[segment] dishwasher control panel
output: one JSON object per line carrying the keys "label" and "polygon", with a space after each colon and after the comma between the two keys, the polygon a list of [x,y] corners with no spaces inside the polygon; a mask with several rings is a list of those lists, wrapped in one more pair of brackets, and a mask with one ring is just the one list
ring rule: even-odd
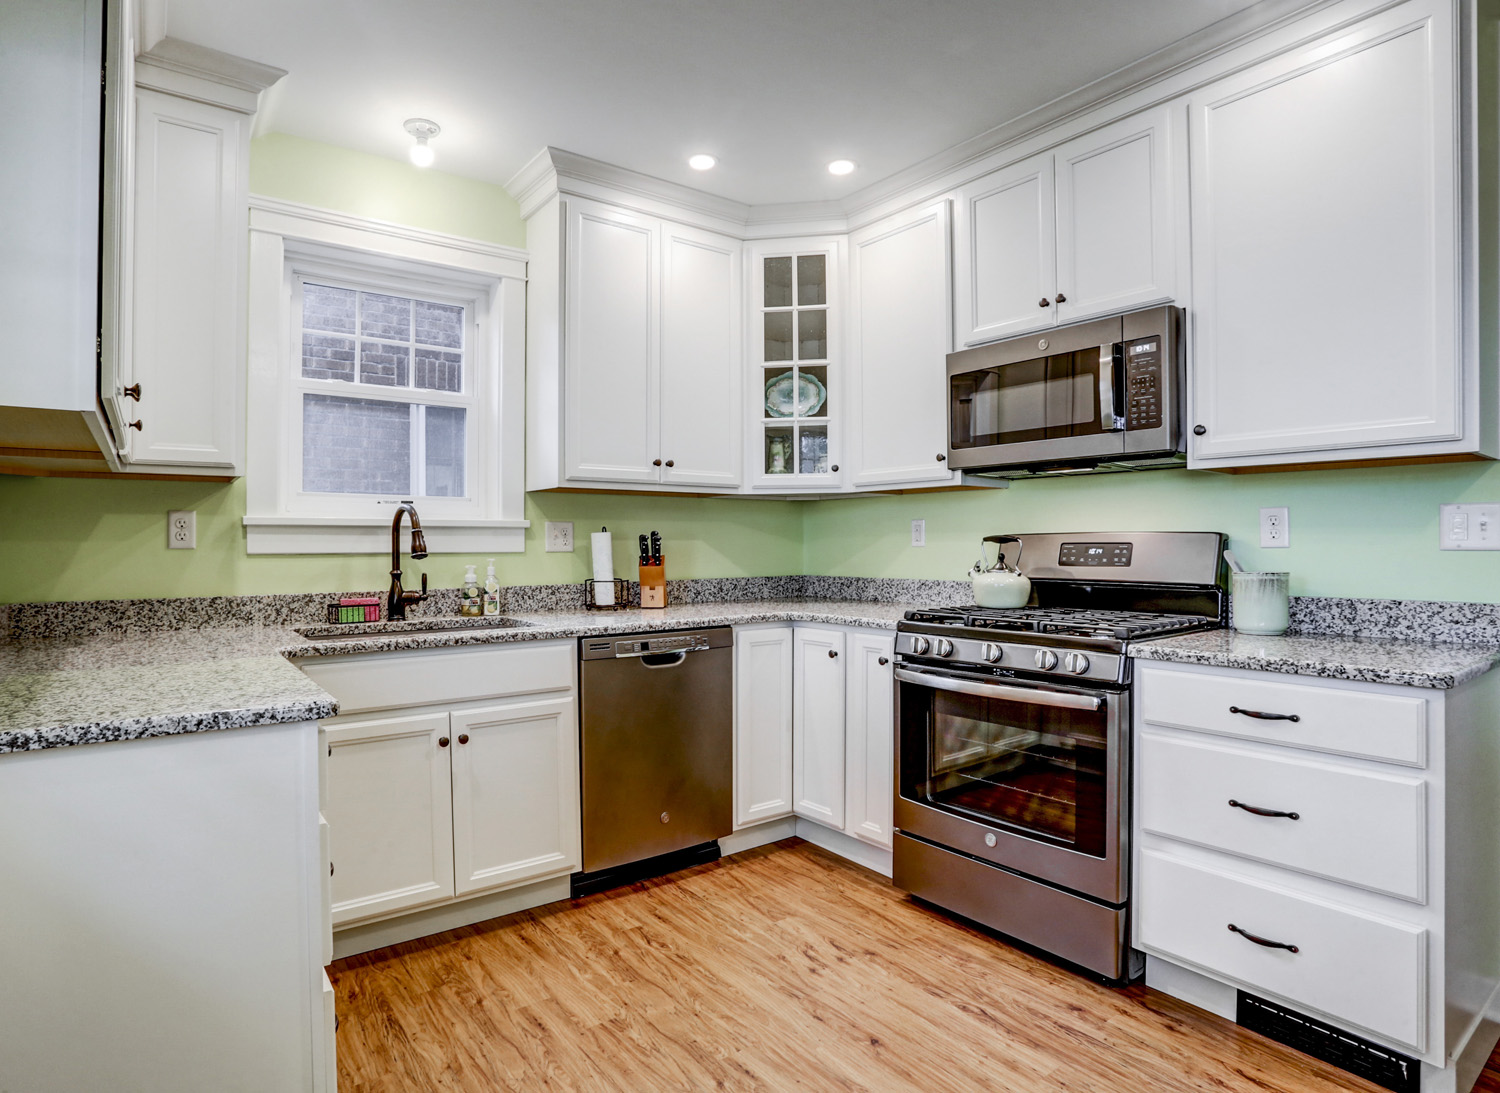
{"label": "dishwasher control panel", "polygon": [[[714,631],[705,632],[675,633],[652,635],[633,635],[623,638],[584,639],[582,643],[582,657],[586,660],[613,658],[638,657],[665,653],[706,651],[711,648],[730,644],[729,640],[713,641]],[[722,632],[727,639],[727,630]]]}

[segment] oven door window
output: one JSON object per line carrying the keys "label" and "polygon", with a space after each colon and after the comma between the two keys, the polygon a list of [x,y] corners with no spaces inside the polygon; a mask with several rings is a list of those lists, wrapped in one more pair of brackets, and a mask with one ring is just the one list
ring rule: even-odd
{"label": "oven door window", "polygon": [[950,377],[952,447],[960,449],[1100,434],[1105,431],[1099,416],[1099,349],[1093,348],[958,374]]}
{"label": "oven door window", "polygon": [[931,690],[926,769],[913,772],[919,783],[902,789],[911,798],[985,824],[1005,828],[1094,857],[1104,857],[1109,803],[1107,780],[1107,704],[1097,712],[1033,705],[1018,701]]}

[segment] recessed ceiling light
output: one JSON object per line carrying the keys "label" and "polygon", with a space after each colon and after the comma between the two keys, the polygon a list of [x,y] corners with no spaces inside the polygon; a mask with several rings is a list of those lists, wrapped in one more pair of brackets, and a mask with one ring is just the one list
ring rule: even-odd
{"label": "recessed ceiling light", "polygon": [[435,154],[428,141],[440,133],[440,128],[435,122],[420,118],[411,118],[404,122],[403,128],[414,138],[415,142],[409,150],[410,163],[420,168],[430,167],[435,159]]}
{"label": "recessed ceiling light", "polygon": [[704,153],[689,156],[688,163],[692,169],[700,171],[708,170],[716,166],[717,161],[715,157]]}
{"label": "recessed ceiling light", "polygon": [[840,159],[832,161],[828,165],[828,171],[832,174],[838,176],[848,175],[855,170],[856,165],[853,161],[846,159]]}

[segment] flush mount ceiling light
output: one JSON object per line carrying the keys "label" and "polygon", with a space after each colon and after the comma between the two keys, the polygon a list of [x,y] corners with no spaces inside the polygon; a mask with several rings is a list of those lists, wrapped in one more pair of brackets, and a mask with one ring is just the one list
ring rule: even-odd
{"label": "flush mount ceiling light", "polygon": [[717,161],[715,157],[709,154],[702,153],[689,156],[688,163],[692,169],[700,171],[706,171],[716,166]]}
{"label": "flush mount ceiling light", "polygon": [[853,161],[846,159],[838,159],[829,163],[827,168],[830,173],[837,176],[847,175],[855,171],[856,165]]}
{"label": "flush mount ceiling light", "polygon": [[430,167],[436,157],[428,141],[441,132],[440,126],[430,120],[419,118],[411,118],[404,122],[404,128],[416,141],[409,150],[410,163],[420,168]]}

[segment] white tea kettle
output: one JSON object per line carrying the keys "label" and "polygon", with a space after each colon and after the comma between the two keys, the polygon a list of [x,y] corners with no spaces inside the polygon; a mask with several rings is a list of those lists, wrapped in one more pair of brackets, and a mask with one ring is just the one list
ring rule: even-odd
{"label": "white tea kettle", "polygon": [[[984,537],[981,546],[981,557],[970,572],[975,603],[981,607],[1004,608],[1024,607],[1030,598],[1031,582],[1015,565],[1007,565],[1003,548],[1004,543],[1017,543],[1016,558],[1018,562],[1023,545],[1022,540],[1014,536],[997,535]],[[996,562],[992,565],[986,565],[984,544],[992,542],[998,545]]]}

